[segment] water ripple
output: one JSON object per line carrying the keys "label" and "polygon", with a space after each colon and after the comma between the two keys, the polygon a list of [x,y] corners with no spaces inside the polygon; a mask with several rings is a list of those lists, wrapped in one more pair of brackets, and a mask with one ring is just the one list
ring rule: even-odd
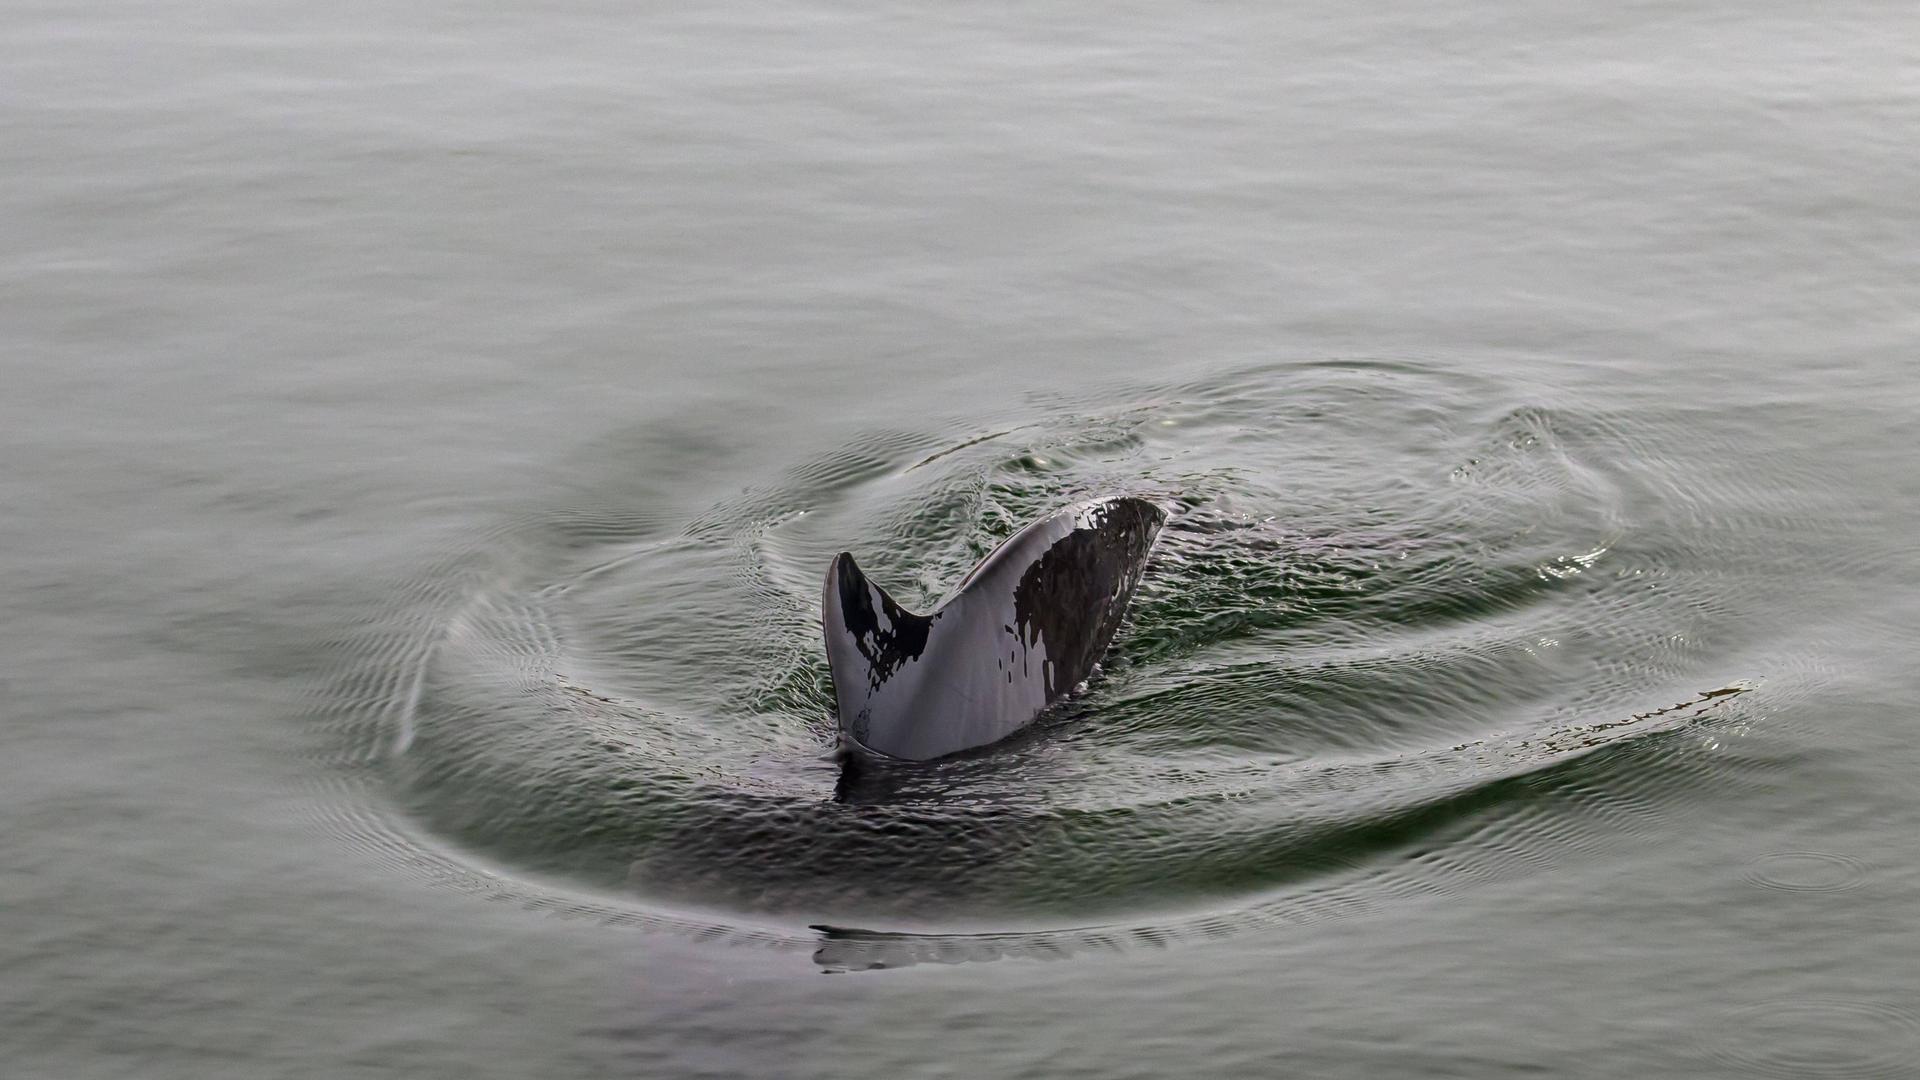
{"label": "water ripple", "polygon": [[1748,868],[1746,878],[1750,883],[1764,888],[1800,892],[1834,892],[1856,889],[1865,883],[1868,868],[1860,861],[1841,854],[1815,851],[1785,851],[1767,854],[1754,861]]}
{"label": "water ripple", "polygon": [[[1823,520],[1758,482],[1692,466],[1671,416],[1628,420],[1546,402],[1485,406],[1499,396],[1477,379],[1417,364],[1356,362],[1263,367],[1213,381],[1034,404],[1034,413],[931,432],[877,431],[697,506],[670,512],[624,478],[595,505],[536,509],[404,582],[351,641],[316,710],[330,762],[315,823],[395,867],[529,909],[809,951],[831,971],[1017,955],[1058,956],[1204,940],[1263,926],[1351,916],[1549,868],[1639,832],[1767,767],[1740,746],[1765,699],[1741,617]],[[846,769],[827,755],[834,722],[817,621],[818,576],[834,552],[849,548],[906,603],[925,607],[1024,521],[1076,497],[1118,491],[1157,499],[1175,511],[1129,620],[1090,691],[1002,746],[922,767]],[[1741,525],[1764,513],[1786,549],[1754,553]],[[1780,856],[1755,882],[1811,881]]]}
{"label": "water ripple", "polygon": [[1760,1002],[1740,1008],[1724,1017],[1719,1029],[1712,1033],[1711,1048],[1715,1058],[1751,1074],[1786,1077],[1876,1078],[1910,1076],[1915,1061],[1920,1059],[1920,1018],[1907,1010],[1881,1002],[1831,998]]}

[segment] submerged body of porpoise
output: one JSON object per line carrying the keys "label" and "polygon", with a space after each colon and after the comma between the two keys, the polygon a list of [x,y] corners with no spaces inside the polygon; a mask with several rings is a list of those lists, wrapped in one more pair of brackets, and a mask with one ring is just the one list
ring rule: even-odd
{"label": "submerged body of porpoise", "polygon": [[1166,514],[1159,506],[1137,497],[1114,497],[1067,507],[1022,529],[983,560],[933,612],[923,616],[905,610],[862,573],[849,553],[835,557],[825,579],[822,620],[842,742],[851,750],[906,760],[926,760],[993,743],[1024,727],[1090,676],[1122,621]]}

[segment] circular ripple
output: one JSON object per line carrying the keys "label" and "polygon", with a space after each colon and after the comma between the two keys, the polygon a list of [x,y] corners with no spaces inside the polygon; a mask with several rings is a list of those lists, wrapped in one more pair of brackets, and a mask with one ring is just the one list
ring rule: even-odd
{"label": "circular ripple", "polygon": [[[322,826],[435,881],[543,911],[811,950],[830,969],[1147,946],[1362,912],[1524,874],[1653,826],[1749,763],[1736,736],[1751,720],[1738,616],[1756,596],[1781,597],[1777,565],[1808,563],[1779,521],[1764,555],[1745,547],[1755,507],[1732,477],[1694,484],[1665,438],[1706,426],[1709,416],[1623,420],[1547,403],[1524,403],[1462,374],[1411,365],[1338,363],[1263,368],[1208,383],[1114,393],[933,433],[875,432],[713,501],[646,487],[623,463],[618,482],[575,478],[592,505],[539,508],[395,590],[321,696],[341,789]],[[998,748],[925,766],[852,771],[826,755],[835,728],[817,612],[821,568],[845,548],[910,606],[926,606],[1023,522],[1075,498],[1116,492],[1154,498],[1174,512],[1122,633],[1088,695]]]}
{"label": "circular ripple", "polygon": [[1746,877],[1750,883],[1770,889],[1812,892],[1844,891],[1859,887],[1863,883],[1867,873],[1865,865],[1850,857],[1838,854],[1814,851],[1787,851],[1763,855],[1750,864]]}
{"label": "circular ripple", "polygon": [[1912,1013],[1885,1003],[1839,999],[1808,999],[1757,1003],[1727,1014],[1714,1035],[1712,1051],[1719,1060],[1756,1074],[1786,1077],[1827,1077],[1866,1078],[1911,1076],[1920,1055],[1920,1021]]}

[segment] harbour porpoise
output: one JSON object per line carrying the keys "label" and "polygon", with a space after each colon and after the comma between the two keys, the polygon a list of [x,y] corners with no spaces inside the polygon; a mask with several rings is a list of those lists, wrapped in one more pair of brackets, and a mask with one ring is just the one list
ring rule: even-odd
{"label": "harbour porpoise", "polygon": [[992,551],[930,615],[908,612],[865,576],[848,552],[835,557],[825,578],[822,621],[842,743],[848,750],[913,761],[929,760],[998,741],[1028,724],[1088,678],[1119,627],[1166,515],[1159,506],[1137,497],[1114,497],[1069,506],[1027,526]]}

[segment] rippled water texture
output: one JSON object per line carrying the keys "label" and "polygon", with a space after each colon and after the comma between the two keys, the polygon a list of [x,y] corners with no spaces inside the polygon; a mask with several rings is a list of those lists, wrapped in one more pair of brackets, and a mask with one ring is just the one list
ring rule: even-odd
{"label": "rippled water texture", "polygon": [[[805,944],[811,926],[829,925],[827,962],[1114,946],[1362,911],[1545,868],[1708,806],[1772,764],[1740,738],[1769,705],[1804,693],[1809,673],[1788,635],[1745,629],[1793,575],[1808,599],[1822,588],[1802,567],[1838,528],[1814,487],[1786,488],[1697,460],[1714,414],[1686,408],[1624,416],[1557,404],[1480,409],[1478,380],[1424,364],[1351,360],[1256,368],[1226,378],[1043,403],[1013,423],[939,437],[882,430],[710,503],[668,509],[649,500],[556,507],[475,538],[471,549],[409,583],[388,635],[371,640],[330,710],[363,803],[342,810],[352,835],[427,873],[580,913]],[[851,767],[832,757],[832,696],[819,636],[818,585],[831,554],[850,548],[908,605],[928,608],[981,557],[1024,522],[1075,499],[1118,491],[1158,500],[1173,511],[1129,620],[1090,691],[1001,746],[928,765]]]}
{"label": "rippled water texture", "polygon": [[[0,9],[0,1080],[1190,1078],[1913,1076],[1920,1056],[1920,544],[1920,15],[1900,2],[1544,4],[742,4],[18,0]],[[838,759],[818,608],[828,560],[844,550],[903,604],[926,610],[1014,529],[1072,502],[1113,494],[1149,499],[1169,513],[1129,615],[1086,690],[1003,744],[921,766],[849,769]]]}

